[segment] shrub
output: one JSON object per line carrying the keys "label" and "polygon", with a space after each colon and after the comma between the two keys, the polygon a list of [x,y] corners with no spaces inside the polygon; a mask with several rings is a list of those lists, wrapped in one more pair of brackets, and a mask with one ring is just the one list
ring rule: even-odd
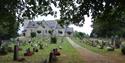
{"label": "shrub", "polygon": [[9,47],[7,48],[8,52],[13,52],[13,48],[11,47]]}
{"label": "shrub", "polygon": [[6,47],[2,47],[1,49],[0,47],[0,55],[6,55],[8,53]]}
{"label": "shrub", "polygon": [[57,38],[55,37],[51,37],[51,43],[52,43],[56,44],[57,42]]}
{"label": "shrub", "polygon": [[33,37],[31,38],[36,37],[36,33],[35,32],[31,32],[31,37]]}
{"label": "shrub", "polygon": [[121,50],[122,54],[124,54],[125,56],[125,45],[122,45]]}

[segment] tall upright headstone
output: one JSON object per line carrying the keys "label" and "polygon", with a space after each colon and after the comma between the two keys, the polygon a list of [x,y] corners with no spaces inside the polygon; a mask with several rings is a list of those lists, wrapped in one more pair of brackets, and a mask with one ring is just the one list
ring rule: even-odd
{"label": "tall upright headstone", "polygon": [[13,59],[14,61],[18,59],[18,46],[16,45],[14,45],[14,52]]}
{"label": "tall upright headstone", "polygon": [[2,41],[0,37],[0,47],[2,45]]}

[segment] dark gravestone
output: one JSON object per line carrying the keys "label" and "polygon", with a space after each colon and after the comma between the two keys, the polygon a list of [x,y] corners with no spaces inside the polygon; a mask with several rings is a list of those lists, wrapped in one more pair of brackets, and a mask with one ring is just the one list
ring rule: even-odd
{"label": "dark gravestone", "polygon": [[49,57],[49,63],[52,63],[53,61],[53,52],[50,52]]}
{"label": "dark gravestone", "polygon": [[0,47],[2,44],[2,40],[0,38]]}
{"label": "dark gravestone", "polygon": [[60,56],[60,53],[56,47],[55,49],[54,49],[50,52],[49,59],[49,63],[55,63],[56,60],[57,62],[57,56]]}
{"label": "dark gravestone", "polygon": [[14,54],[13,59],[14,61],[18,59],[18,46],[16,45],[14,45]]}
{"label": "dark gravestone", "polygon": [[112,46],[108,46],[107,49],[107,51],[114,51],[114,47]]}
{"label": "dark gravestone", "polygon": [[111,36],[111,45],[113,45],[115,41],[115,37],[113,36]]}
{"label": "dark gravestone", "polygon": [[34,47],[33,50],[33,52],[38,52],[38,49]]}
{"label": "dark gravestone", "polygon": [[40,49],[43,49],[43,44],[39,44]]}
{"label": "dark gravestone", "polygon": [[121,46],[121,50],[122,54],[124,54],[125,56],[125,45],[122,44]]}
{"label": "dark gravestone", "polygon": [[115,43],[115,47],[118,48],[120,48],[121,43],[120,38],[117,38]]}

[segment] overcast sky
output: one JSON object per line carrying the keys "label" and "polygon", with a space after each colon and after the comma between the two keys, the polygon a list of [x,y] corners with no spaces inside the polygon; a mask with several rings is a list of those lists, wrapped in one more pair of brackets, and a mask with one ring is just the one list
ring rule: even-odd
{"label": "overcast sky", "polygon": [[74,25],[71,25],[69,26],[75,28],[73,29],[80,32],[84,32],[90,35],[91,32],[93,28],[91,27],[92,23],[91,21],[91,17],[89,17],[85,16],[85,21],[83,27],[79,27]]}

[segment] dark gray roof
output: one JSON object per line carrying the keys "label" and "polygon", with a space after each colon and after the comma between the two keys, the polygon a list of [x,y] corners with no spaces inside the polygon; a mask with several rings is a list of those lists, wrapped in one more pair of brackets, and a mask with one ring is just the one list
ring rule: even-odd
{"label": "dark gray roof", "polygon": [[62,28],[58,23],[56,26],[56,29],[62,29]]}
{"label": "dark gray roof", "polygon": [[62,27],[56,22],[58,21],[52,20],[49,20],[45,21],[29,21],[28,26],[27,24],[27,28],[38,28],[36,27],[41,26],[46,27],[47,26],[52,29],[61,29]]}
{"label": "dark gray roof", "polygon": [[57,22],[55,21],[44,21],[47,25],[48,27],[53,29],[56,28]]}
{"label": "dark gray roof", "polygon": [[28,25],[27,23],[27,28],[37,28],[39,25],[34,21],[29,21]]}

